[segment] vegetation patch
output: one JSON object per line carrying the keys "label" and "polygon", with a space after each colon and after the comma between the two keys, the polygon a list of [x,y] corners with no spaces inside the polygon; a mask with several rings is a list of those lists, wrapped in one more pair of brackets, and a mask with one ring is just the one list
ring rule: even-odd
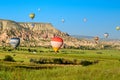
{"label": "vegetation patch", "polygon": [[7,54],[3,60],[6,61],[8,61],[15,62],[15,61],[12,56],[8,55]]}
{"label": "vegetation patch", "polygon": [[37,50],[35,49],[30,49],[29,47],[28,52],[37,52]]}
{"label": "vegetation patch", "polygon": [[95,52],[98,54],[102,54],[102,52]]}
{"label": "vegetation patch", "polygon": [[30,62],[40,64],[60,64],[69,65],[67,64],[72,65],[81,65],[86,66],[94,64],[99,62],[98,61],[94,61],[82,60],[81,61],[76,59],[71,60],[62,58],[40,58],[39,60],[31,58],[30,61]]}
{"label": "vegetation patch", "polygon": [[94,63],[92,61],[84,60],[83,60],[79,63],[83,66],[93,65],[92,64]]}
{"label": "vegetation patch", "polygon": [[32,69],[38,70],[41,69],[51,69],[55,67],[53,66],[47,66],[49,65],[45,66],[32,66],[22,65],[18,65],[20,66],[16,66],[14,67],[19,68]]}

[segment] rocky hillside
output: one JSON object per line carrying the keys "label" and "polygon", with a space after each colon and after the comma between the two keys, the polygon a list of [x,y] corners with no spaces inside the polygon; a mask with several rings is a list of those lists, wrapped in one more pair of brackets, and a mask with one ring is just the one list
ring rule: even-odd
{"label": "rocky hillside", "polygon": [[27,22],[29,23],[23,22],[17,22],[9,20],[0,20],[0,46],[4,46],[3,45],[7,46],[11,45],[9,43],[10,38],[17,37],[19,37],[21,41],[20,46],[50,46],[50,42],[51,38],[55,36],[59,36],[59,37],[63,38],[64,42],[63,48],[64,47],[69,47],[74,46],[72,47],[88,46],[94,47],[96,45],[94,41],[82,40],[69,36],[69,34],[62,32],[56,29],[55,30],[55,26],[54,28],[51,23],[31,23]]}

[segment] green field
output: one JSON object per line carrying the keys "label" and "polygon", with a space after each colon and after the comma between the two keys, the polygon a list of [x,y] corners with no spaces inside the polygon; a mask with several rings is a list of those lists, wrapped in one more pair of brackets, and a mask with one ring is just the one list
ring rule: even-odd
{"label": "green field", "polygon": [[[19,47],[19,49],[15,50],[10,49],[12,48],[4,48],[0,47],[0,80],[120,80],[120,50],[89,50],[71,49],[62,49],[57,53],[54,52],[51,48],[35,47],[29,49],[25,47]],[[4,61],[6,55],[10,55],[16,61],[14,62],[8,61]],[[91,64],[85,63],[89,65],[86,65],[82,64],[83,61],[91,62]],[[38,62],[30,62],[31,59],[35,59],[33,60]],[[40,59],[42,61],[44,61],[44,63],[40,63]],[[55,61],[55,60],[59,61],[63,61],[54,63]]]}

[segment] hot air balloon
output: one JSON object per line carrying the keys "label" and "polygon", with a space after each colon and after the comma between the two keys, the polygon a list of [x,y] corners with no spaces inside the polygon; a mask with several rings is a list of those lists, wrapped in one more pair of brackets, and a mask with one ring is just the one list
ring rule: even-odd
{"label": "hot air balloon", "polygon": [[63,44],[63,39],[59,37],[55,37],[51,39],[51,46],[52,46],[54,51],[56,52],[60,49]]}
{"label": "hot air balloon", "polygon": [[38,11],[40,11],[40,8],[38,8]]}
{"label": "hot air balloon", "polygon": [[87,18],[84,18],[83,21],[86,22],[87,22]]}
{"label": "hot air balloon", "polygon": [[64,19],[61,20],[63,24],[65,21]]}
{"label": "hot air balloon", "polygon": [[93,38],[95,39],[94,40],[97,45],[99,38],[98,36],[97,36]]}
{"label": "hot air balloon", "polygon": [[104,33],[104,37],[107,38],[108,38],[109,34],[108,33]]}
{"label": "hot air balloon", "polygon": [[32,19],[34,19],[35,15],[36,14],[32,13],[28,15],[30,16],[29,17]]}
{"label": "hot air balloon", "polygon": [[120,30],[120,27],[118,26],[117,25],[116,30]]}
{"label": "hot air balloon", "polygon": [[10,41],[10,43],[13,48],[17,48],[19,46],[20,42],[20,38],[11,38]]}

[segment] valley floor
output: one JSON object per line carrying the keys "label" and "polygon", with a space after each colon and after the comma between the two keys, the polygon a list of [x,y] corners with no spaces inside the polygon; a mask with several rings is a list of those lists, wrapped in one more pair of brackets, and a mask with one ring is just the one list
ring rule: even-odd
{"label": "valley floor", "polygon": [[[89,50],[71,49],[61,49],[57,54],[50,48],[37,47],[29,48],[29,49],[26,47],[19,47],[19,49],[14,50],[10,48],[4,48],[0,47],[0,80],[120,80],[120,67],[119,69],[120,63],[120,51],[118,50]],[[8,55],[14,59],[14,62],[10,61],[9,60],[5,61],[6,56],[8,56]]]}

